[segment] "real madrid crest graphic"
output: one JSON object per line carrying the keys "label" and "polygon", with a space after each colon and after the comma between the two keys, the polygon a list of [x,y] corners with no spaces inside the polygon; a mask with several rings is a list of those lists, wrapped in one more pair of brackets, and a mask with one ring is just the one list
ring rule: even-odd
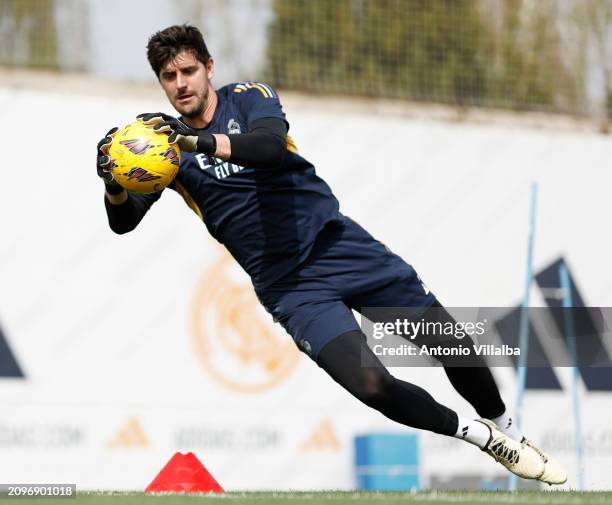
{"label": "real madrid crest graphic", "polygon": [[200,280],[192,307],[192,333],[198,357],[208,374],[225,387],[247,393],[257,393],[271,388],[285,380],[294,370],[301,355],[292,340],[279,325],[274,324],[271,317],[260,304],[250,284],[240,269],[228,254],[224,253],[220,259],[209,267]]}
{"label": "real madrid crest graphic", "polygon": [[233,118],[231,118],[228,122],[227,129],[228,127],[228,133],[231,134],[237,134],[241,133],[241,129],[239,123]]}

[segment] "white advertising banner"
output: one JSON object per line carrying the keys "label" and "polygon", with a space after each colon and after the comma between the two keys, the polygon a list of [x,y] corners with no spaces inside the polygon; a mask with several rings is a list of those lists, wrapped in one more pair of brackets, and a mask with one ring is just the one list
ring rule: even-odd
{"label": "white advertising banner", "polygon": [[[414,433],[360,404],[296,349],[292,341],[259,304],[247,277],[175,193],[167,190],[134,232],[118,237],[107,228],[101,185],[94,172],[94,146],[110,127],[130,121],[140,112],[169,110],[160,93],[159,99],[76,95],[0,88],[0,133],[5,153],[0,198],[2,208],[0,248],[0,326],[4,372],[0,378],[0,472],[4,482],[75,482],[80,489],[144,489],[175,451],[193,451],[225,489],[353,489],[353,437],[368,432]],[[607,267],[612,250],[607,221],[612,212],[609,138],[592,134],[430,121],[307,107],[294,98],[284,105],[297,146],[337,194],[342,210],[412,264],[445,306],[517,306],[524,288],[530,182],[540,184],[534,263],[537,272],[561,258],[567,263],[586,306],[612,306],[612,278]],[[576,487],[570,369],[556,368],[557,388],[527,390],[523,417],[526,434],[557,456],[569,469],[569,486]],[[424,486],[506,477],[502,469],[482,452],[457,440],[420,432],[420,472]],[[586,484],[591,489],[612,489],[612,388],[594,390],[581,382]],[[395,375],[425,387],[437,400],[471,417],[476,413],[454,392],[440,368],[394,368]],[[511,367],[493,370],[507,404],[514,405],[517,375]]]}

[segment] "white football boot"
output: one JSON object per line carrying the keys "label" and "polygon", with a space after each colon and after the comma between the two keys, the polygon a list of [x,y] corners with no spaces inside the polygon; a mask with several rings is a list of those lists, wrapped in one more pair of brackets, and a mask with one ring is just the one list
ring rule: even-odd
{"label": "white football boot", "polygon": [[544,473],[537,479],[550,485],[555,484],[564,484],[567,480],[567,476],[566,472],[560,463],[555,459],[540,449],[531,441],[523,437],[522,443],[531,448],[536,452],[537,452],[544,462],[545,466]]}
{"label": "white football boot", "polygon": [[540,479],[545,471],[545,463],[541,456],[531,447],[523,443],[515,441],[500,431],[495,423],[487,419],[479,419],[478,421],[486,425],[491,430],[491,436],[487,444],[482,450],[487,453],[511,472],[524,479]]}

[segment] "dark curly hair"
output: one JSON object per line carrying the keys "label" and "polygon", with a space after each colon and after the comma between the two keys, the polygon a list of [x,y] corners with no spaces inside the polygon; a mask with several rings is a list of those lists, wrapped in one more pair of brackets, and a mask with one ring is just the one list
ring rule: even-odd
{"label": "dark curly hair", "polygon": [[153,70],[158,78],[161,70],[164,65],[176,57],[180,52],[187,51],[191,51],[199,61],[206,65],[211,57],[201,33],[198,28],[187,24],[171,26],[155,33],[150,38],[147,45],[147,58]]}

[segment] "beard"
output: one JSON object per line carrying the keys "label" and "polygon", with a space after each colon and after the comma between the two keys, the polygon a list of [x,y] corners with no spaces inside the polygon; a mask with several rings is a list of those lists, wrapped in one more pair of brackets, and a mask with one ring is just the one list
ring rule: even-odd
{"label": "beard", "polygon": [[176,106],[177,111],[181,114],[182,117],[187,118],[195,118],[201,115],[205,108],[204,101],[203,99],[199,99],[196,104],[189,106],[182,107],[180,106]]}
{"label": "beard", "polygon": [[195,118],[202,115],[205,109],[209,93],[206,86],[202,92],[195,95],[196,101],[194,104],[182,106],[177,103],[174,104],[175,109],[180,113],[182,117],[187,118]]}

